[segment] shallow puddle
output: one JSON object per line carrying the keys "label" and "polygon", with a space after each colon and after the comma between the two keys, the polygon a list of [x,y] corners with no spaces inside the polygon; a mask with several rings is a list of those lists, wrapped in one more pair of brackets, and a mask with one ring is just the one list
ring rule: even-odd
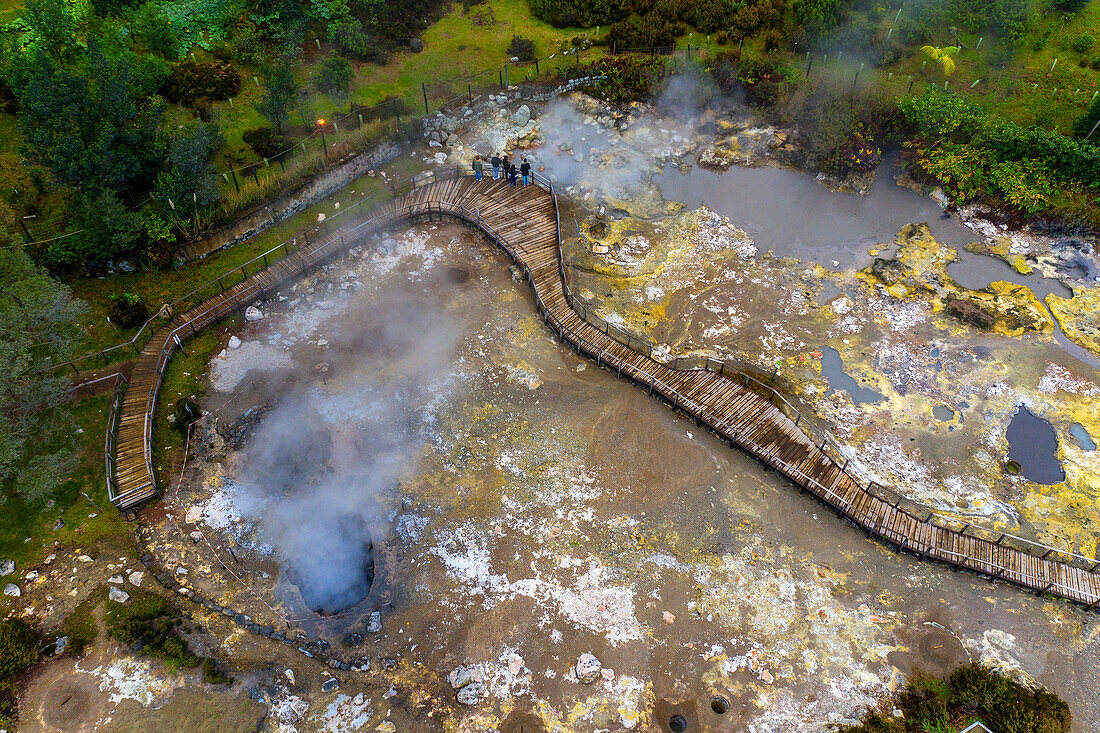
{"label": "shallow puddle", "polygon": [[1096,449],[1096,444],[1084,426],[1079,423],[1074,423],[1070,429],[1070,433],[1080,447],[1084,450],[1091,451]]}
{"label": "shallow puddle", "polygon": [[1006,437],[1009,443],[1008,459],[1019,464],[1021,474],[1031,481],[1042,484],[1054,484],[1065,480],[1065,475],[1057,456],[1058,443],[1056,434],[1052,426],[1046,421],[1036,416],[1021,404],[1009,424]]}
{"label": "shallow puddle", "polygon": [[857,380],[844,371],[843,362],[837,350],[829,346],[821,346],[822,355],[821,362],[822,374],[826,377],[832,390],[839,390],[846,391],[855,404],[879,402],[884,399],[883,395],[873,389],[862,386]]}

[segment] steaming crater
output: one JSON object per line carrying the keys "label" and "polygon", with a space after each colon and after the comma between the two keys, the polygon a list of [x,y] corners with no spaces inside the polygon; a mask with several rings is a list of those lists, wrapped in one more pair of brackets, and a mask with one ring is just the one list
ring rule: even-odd
{"label": "steaming crater", "polygon": [[322,560],[336,558],[335,571],[319,576],[297,564],[288,565],[288,578],[297,588],[303,599],[310,609],[322,615],[331,615],[356,606],[368,596],[373,585],[375,574],[373,542],[369,541],[370,529],[359,517],[347,515],[333,519],[331,523],[331,532],[315,537],[317,557]]}

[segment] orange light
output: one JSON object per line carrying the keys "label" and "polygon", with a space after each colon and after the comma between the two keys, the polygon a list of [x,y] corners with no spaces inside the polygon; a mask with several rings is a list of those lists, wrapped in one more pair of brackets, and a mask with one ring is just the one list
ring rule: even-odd
{"label": "orange light", "polygon": [[317,121],[318,124],[322,126],[325,124],[325,120],[323,118],[319,118]]}

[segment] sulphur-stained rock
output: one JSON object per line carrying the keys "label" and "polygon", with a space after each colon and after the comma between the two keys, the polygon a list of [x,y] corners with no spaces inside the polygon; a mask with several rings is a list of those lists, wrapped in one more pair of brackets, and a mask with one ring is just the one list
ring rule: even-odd
{"label": "sulphur-stained rock", "polygon": [[927,300],[935,311],[941,311],[970,326],[1008,336],[1017,336],[1028,332],[1047,333],[1053,331],[1053,322],[1042,304],[1027,286],[1000,281],[980,290],[966,288],[957,283],[947,270],[947,265],[957,257],[957,251],[938,242],[923,223],[904,226],[897,236],[898,251],[894,258],[876,258],[872,265],[859,273],[861,280],[883,286],[895,298],[921,298]]}
{"label": "sulphur-stained rock", "polygon": [[589,684],[595,681],[601,677],[602,664],[592,653],[585,653],[580,655],[575,666],[575,670],[578,680],[582,683]]}
{"label": "sulphur-stained rock", "polygon": [[1100,357],[1100,286],[1075,290],[1072,298],[1064,298],[1053,294],[1046,297],[1045,301],[1064,332],[1074,342],[1096,355]]}

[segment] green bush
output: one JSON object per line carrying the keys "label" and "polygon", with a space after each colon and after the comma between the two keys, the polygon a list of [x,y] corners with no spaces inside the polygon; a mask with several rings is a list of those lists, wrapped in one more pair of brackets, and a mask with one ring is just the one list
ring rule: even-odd
{"label": "green bush", "polygon": [[138,294],[127,292],[113,294],[109,297],[111,302],[108,312],[108,316],[115,325],[124,328],[135,327],[142,324],[149,318],[150,310],[147,304]]}
{"label": "green bush", "polygon": [[518,36],[513,36],[507,50],[507,54],[511,57],[516,58],[520,61],[533,61],[536,56],[535,42],[531,39]]}
{"label": "green bush", "polygon": [[176,610],[165,600],[158,596],[147,592],[136,592],[128,604],[110,603],[106,616],[108,633],[117,640],[128,645],[136,651],[187,667],[197,666],[201,660],[189,652],[186,644],[176,631],[182,620]]}
{"label": "green bush", "polygon": [[224,101],[236,95],[240,91],[241,78],[235,67],[225,61],[217,60],[206,62],[198,62],[188,59],[174,65],[163,87],[163,96],[170,101],[194,107],[197,100],[202,99]]}
{"label": "green bush", "polygon": [[0,622],[0,680],[5,680],[17,676],[37,663],[39,655],[39,642],[33,630],[23,622],[17,619],[7,619]]}
{"label": "green bush", "polygon": [[319,90],[326,93],[336,95],[347,95],[353,75],[351,64],[342,57],[333,55],[325,59],[321,64],[319,68],[317,85]]}
{"label": "green bush", "polygon": [[955,670],[947,680],[918,677],[910,681],[896,699],[887,704],[902,711],[901,717],[878,711],[869,712],[857,726],[840,726],[840,733],[906,733],[910,731],[957,731],[977,720],[998,733],[1070,733],[1071,716],[1068,706],[1054,694],[1042,689],[1029,689],[999,672],[972,663]]}
{"label": "green bush", "polygon": [[1086,33],[1081,35],[1074,39],[1072,46],[1073,50],[1079,53],[1083,53],[1091,49],[1095,44],[1095,38],[1091,35]]}
{"label": "green bush", "polygon": [[210,658],[205,658],[202,662],[202,670],[204,682],[214,685],[228,685],[233,682],[233,678],[220,669],[214,659]]}
{"label": "green bush", "polygon": [[529,7],[534,16],[557,27],[593,27],[599,25],[607,25],[627,15],[628,0],[528,0]]}
{"label": "green bush", "polygon": [[664,75],[665,69],[664,60],[660,58],[606,57],[592,63],[570,68],[566,73],[566,78],[600,77],[600,79],[589,86],[587,90],[590,94],[613,104],[623,104],[650,98],[655,92],[657,83]]}
{"label": "green bush", "polygon": [[271,160],[278,160],[281,154],[287,154],[291,144],[288,138],[277,133],[272,128],[258,128],[245,131],[242,135],[243,141],[250,146],[259,157]]}

